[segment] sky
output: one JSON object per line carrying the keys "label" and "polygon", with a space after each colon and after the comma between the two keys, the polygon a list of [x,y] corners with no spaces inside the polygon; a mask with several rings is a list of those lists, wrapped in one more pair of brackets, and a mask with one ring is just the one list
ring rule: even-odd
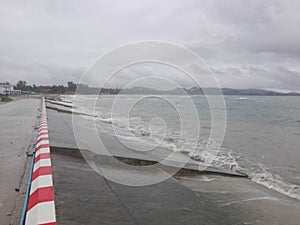
{"label": "sky", "polygon": [[[64,84],[68,81],[78,82],[87,68],[95,59],[116,47],[133,41],[152,40],[159,40],[179,44],[195,52],[207,63],[215,74],[218,81],[222,87],[239,88],[258,88],[287,91],[300,91],[300,28],[300,1],[278,0],[253,0],[249,1],[237,0],[226,1],[222,0],[172,0],[168,1],[158,0],[113,1],[95,0],[19,0],[0,0],[0,81],[7,81],[14,83],[19,80],[25,80],[31,84]],[[126,74],[131,77],[136,77],[141,73],[151,73],[155,67],[156,73],[169,71],[157,66],[149,64],[134,68],[128,68],[120,79],[115,79],[114,85],[118,86],[127,81]],[[185,80],[180,77],[178,83]],[[177,76],[174,71],[175,81]],[[90,85],[96,84],[91,81]]]}

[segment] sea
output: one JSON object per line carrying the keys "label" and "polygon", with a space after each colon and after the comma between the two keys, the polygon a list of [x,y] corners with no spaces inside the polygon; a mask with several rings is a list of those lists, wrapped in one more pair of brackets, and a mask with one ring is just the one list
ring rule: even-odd
{"label": "sea", "polygon": [[[209,105],[205,96],[185,96],[177,95],[162,96],[122,95],[77,95],[76,97],[64,96],[63,101],[72,102],[78,111],[94,116],[81,115],[95,125],[102,131],[133,143],[141,141],[173,150],[182,152],[194,158],[198,155],[201,162],[207,161],[213,166],[229,170],[235,170],[245,172],[253,182],[257,183],[300,201],[300,97],[294,96],[224,96],[226,121],[226,128],[221,147],[211,160],[212,155],[205,151],[209,143],[215,141],[208,138],[212,128],[212,116]],[[194,135],[200,126],[199,136]]]}

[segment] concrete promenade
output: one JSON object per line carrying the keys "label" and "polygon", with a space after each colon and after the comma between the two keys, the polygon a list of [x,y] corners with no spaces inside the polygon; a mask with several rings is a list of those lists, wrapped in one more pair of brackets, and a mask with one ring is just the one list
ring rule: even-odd
{"label": "concrete promenade", "polygon": [[[27,157],[26,153],[27,149],[32,148],[32,145],[35,140],[33,139],[35,134],[34,127],[37,121],[38,109],[40,103],[40,99],[23,99],[0,105],[0,147],[1,145],[0,152],[0,225],[9,225],[12,216],[18,194],[18,190],[20,186],[21,179],[25,171],[25,165],[27,161]],[[18,204],[23,204],[23,202],[19,202]]]}

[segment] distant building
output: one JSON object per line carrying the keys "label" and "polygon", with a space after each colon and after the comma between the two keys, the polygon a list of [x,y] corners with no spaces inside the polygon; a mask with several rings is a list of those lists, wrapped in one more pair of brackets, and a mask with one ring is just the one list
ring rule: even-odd
{"label": "distant building", "polygon": [[21,94],[21,90],[14,90],[12,85],[8,83],[0,83],[0,95],[16,95]]}

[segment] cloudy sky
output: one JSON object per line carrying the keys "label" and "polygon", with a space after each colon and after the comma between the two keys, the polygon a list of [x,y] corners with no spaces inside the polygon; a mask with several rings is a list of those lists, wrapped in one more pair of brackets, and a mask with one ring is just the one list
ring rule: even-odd
{"label": "cloudy sky", "polygon": [[14,83],[19,79],[25,80],[29,83],[44,84],[54,84],[65,83],[70,80],[77,82],[85,70],[96,58],[117,46],[129,42],[143,40],[159,40],[177,43],[194,51],[207,62],[215,73],[222,87],[243,88],[259,88],[300,91],[300,1],[272,0],[255,0],[251,1],[235,0],[184,0],[172,0],[168,1],[158,0],[115,1],[93,0],[88,1],[84,0],[0,0],[0,81],[7,81]]}

